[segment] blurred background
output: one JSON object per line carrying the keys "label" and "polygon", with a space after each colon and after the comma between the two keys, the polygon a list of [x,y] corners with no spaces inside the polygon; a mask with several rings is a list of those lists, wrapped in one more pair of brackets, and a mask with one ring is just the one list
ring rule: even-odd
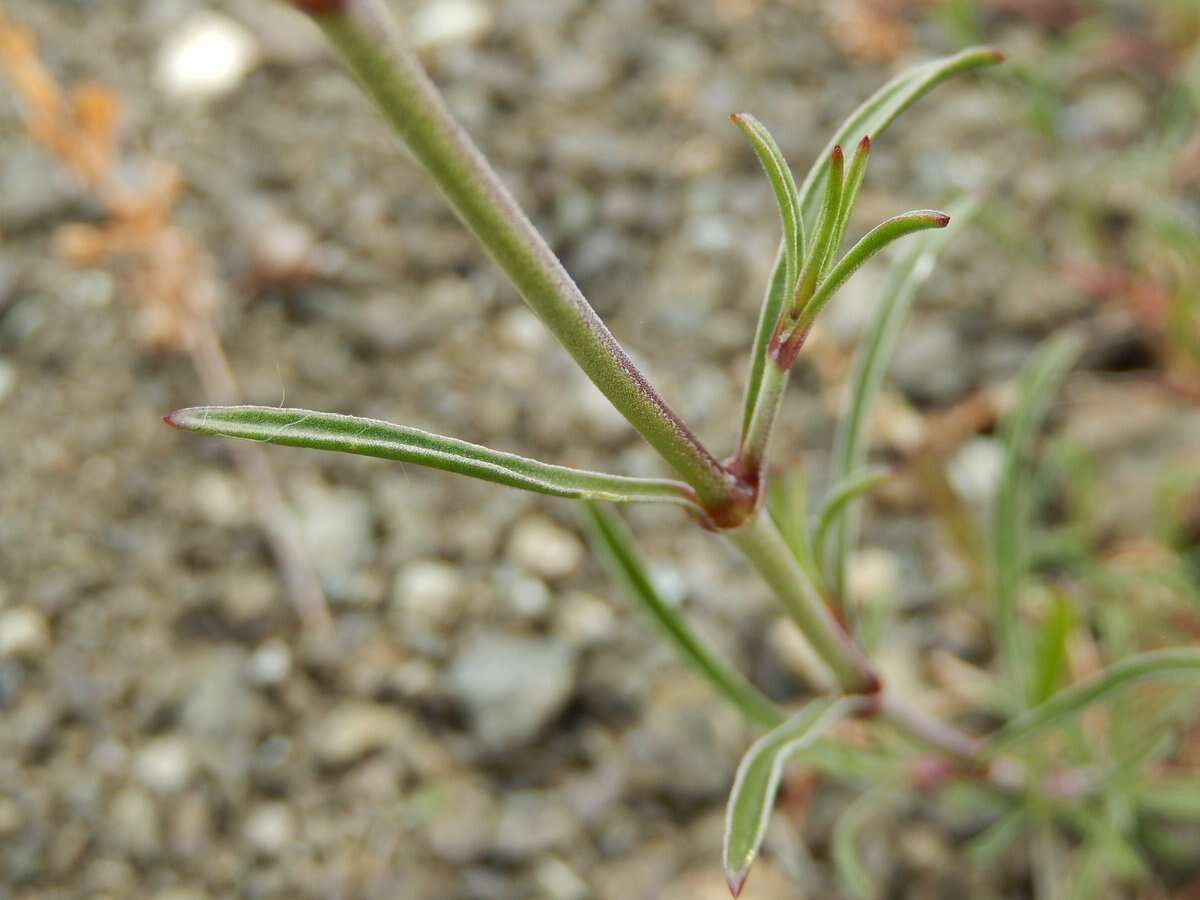
{"label": "blurred background", "polygon": [[[592,560],[572,505],[397,464],[220,442],[172,432],[159,417],[175,407],[232,397],[386,418],[552,461],[632,474],[659,474],[661,466],[544,332],[438,198],[302,18],[267,0],[5,0],[0,12],[0,897],[720,899],[723,802],[752,731],[679,664]],[[904,66],[983,41],[1005,49],[1007,65],[939,86],[877,141],[852,231],[907,208],[943,206],[964,190],[986,199],[918,296],[874,423],[874,453],[900,473],[872,500],[852,591],[895,610],[878,656],[887,675],[931,710],[965,716],[990,653],[987,623],[954,537],[956,518],[985,504],[999,472],[994,424],[1021,363],[1045,336],[1071,328],[1087,340],[1042,449],[1033,613],[1040,584],[1068,592],[1084,623],[1068,644],[1070,673],[1087,674],[1114,632],[1131,648],[1200,640],[1200,15],[1194,0],[559,0],[399,0],[390,3],[459,117],[497,166],[606,321],[681,414],[720,455],[732,450],[749,343],[778,237],[770,187],[728,113],[749,110],[767,123],[800,174],[852,107]],[[808,691],[795,638],[745,567],[676,512],[632,512],[664,594],[777,699]],[[863,854],[888,897],[1030,897],[1035,887],[1021,842],[965,859],[987,819],[913,796],[865,832]],[[800,360],[775,447],[780,464],[803,459],[818,484],[856,340],[888,276],[885,259],[866,267],[841,294]],[[796,770],[745,897],[844,897],[829,860],[830,824],[855,791]],[[1166,817],[1134,866],[1103,874],[1088,897],[1200,897],[1200,829]],[[1200,735],[1189,707],[1164,771],[1200,774]],[[956,499],[937,503],[909,460],[932,457]],[[1063,837],[1066,871],[1085,840]]]}

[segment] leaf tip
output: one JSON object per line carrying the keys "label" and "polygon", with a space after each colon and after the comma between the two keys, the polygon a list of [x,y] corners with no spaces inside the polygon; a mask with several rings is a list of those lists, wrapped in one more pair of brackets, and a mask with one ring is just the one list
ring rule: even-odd
{"label": "leaf tip", "polygon": [[844,153],[840,144],[835,144],[831,154],[831,160],[836,165],[844,161]]}
{"label": "leaf tip", "polygon": [[869,133],[863,136],[858,145],[858,152],[861,154],[869,153],[871,146],[871,139]]}
{"label": "leaf tip", "polygon": [[748,876],[749,868],[743,868],[737,871],[726,871],[726,882],[732,897],[736,900],[740,897]]}
{"label": "leaf tip", "polygon": [[173,428],[178,428],[182,427],[181,416],[183,410],[176,410],[161,417],[162,421]]}
{"label": "leaf tip", "polygon": [[1007,59],[1007,54],[1002,49],[996,48],[992,48],[990,51],[990,56],[995,63],[1004,63]]}
{"label": "leaf tip", "polygon": [[944,228],[950,223],[951,217],[947,214],[939,212],[931,215],[930,219],[934,226],[938,228]]}
{"label": "leaf tip", "polygon": [[332,15],[344,12],[348,0],[289,0],[290,4],[299,11],[312,16],[319,16]]}

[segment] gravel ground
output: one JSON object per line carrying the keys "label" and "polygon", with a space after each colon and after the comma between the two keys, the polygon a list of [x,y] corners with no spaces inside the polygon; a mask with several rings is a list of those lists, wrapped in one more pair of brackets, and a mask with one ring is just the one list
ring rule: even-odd
{"label": "gravel ground", "polygon": [[[203,397],[185,357],[148,352],[136,341],[136,305],[118,271],[74,269],[52,252],[56,227],[98,215],[93,202],[20,134],[15,104],[0,91],[0,880],[0,897],[307,898],[721,898],[722,801],[751,732],[674,661],[591,560],[572,506],[400,465],[285,450],[270,451],[334,610],[335,629],[312,635],[298,625],[224,446],[163,428],[159,415]],[[637,474],[660,472],[657,462],[525,311],[298,17],[259,0],[114,2],[8,0],[3,11],[38,32],[48,64],[65,82],[94,77],[119,91],[129,144],[177,162],[189,185],[179,222],[210,251],[233,298],[221,315],[227,350],[249,399],[381,417],[560,462]],[[768,187],[727,113],[755,111],[798,165],[812,157],[840,117],[898,67],[955,47],[926,12],[909,13],[912,46],[887,64],[849,56],[836,14],[810,0],[455,2],[393,4],[423,42],[433,76],[606,320],[685,418],[721,453],[729,452],[758,297],[778,238]],[[1031,122],[1021,79],[986,76],[943,86],[877,143],[857,225],[906,208],[939,205],[959,189],[993,192],[997,208],[959,241],[923,294],[888,392],[879,439],[894,451],[926,415],[1009,379],[1037,339],[1066,321],[1092,328],[1087,372],[1071,383],[1064,429],[1100,457],[1118,484],[1110,521],[1132,529],[1149,515],[1143,472],[1182,463],[1200,439],[1197,409],[1112,362],[1133,326],[1127,311],[1095,305],[1055,274],[1063,260],[1085,253],[1064,199],[1083,176]],[[767,599],[739,562],[673,512],[633,512],[664,589],[717,644],[781,699],[806,689]],[[853,282],[799,370],[778,440],[782,457],[811,457],[819,472],[850,347],[886,269],[877,265]],[[804,822],[783,816],[745,896],[773,898],[838,896],[827,862],[828,824],[851,794],[830,785],[817,791]],[[242,24],[260,61],[218,97],[173,96],[157,61],[164,45],[208,9]],[[1063,98],[1068,133],[1096,148],[1095,168],[1163,113],[1152,79],[1077,81]],[[956,861],[952,834],[914,809],[875,861],[898,897],[964,896],[980,888]],[[919,506],[900,503],[874,521],[862,569],[902,597],[918,596],[943,555]],[[327,262],[321,276],[258,286],[264,254],[296,234]],[[987,37],[1033,60],[1054,34],[1023,19],[990,14]],[[903,643],[888,661],[920,682],[919,645]],[[1019,871],[995,895],[1026,896]]]}

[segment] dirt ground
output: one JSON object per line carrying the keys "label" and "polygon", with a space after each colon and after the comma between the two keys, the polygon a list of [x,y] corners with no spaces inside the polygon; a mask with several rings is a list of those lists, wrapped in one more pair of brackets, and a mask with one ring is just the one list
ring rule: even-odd
{"label": "dirt ground", "polygon": [[[719,862],[724,797],[752,731],[678,663],[591,558],[572,505],[402,465],[274,448],[268,450],[332,609],[334,629],[319,633],[298,621],[224,444],[169,430],[159,416],[205,398],[186,356],[148,349],[138,338],[139,306],[119,265],[73,266],[54,249],[60,225],[98,220],[97,202],[23,134],[16,98],[0,90],[0,898],[515,898],[665,900],[726,897]],[[210,254],[228,298],[218,319],[230,361],[248,399],[385,418],[557,462],[633,474],[661,473],[660,465],[524,309],[300,18],[266,0],[5,0],[0,13],[37,33],[48,68],[66,84],[93,78],[120,96],[124,152],[174,161],[187,184],[176,222]],[[843,4],[801,0],[413,2],[391,4],[421,42],[432,75],[599,311],[674,406],[718,453],[731,452],[756,310],[778,238],[770,191],[729,112],[754,111],[802,172],[842,116],[895,70],[962,45],[936,4]],[[1108,56],[1103,36],[1070,46],[1060,17],[1076,3],[975,3],[982,37],[1009,50],[1009,67],[942,85],[877,141],[855,229],[907,208],[941,206],[963,189],[991,197],[920,294],[876,424],[877,454],[894,461],[945,411],[1006,384],[1040,338],[1069,325],[1089,338],[1083,363],[1067,387],[1055,430],[1091,456],[1106,488],[1098,515],[1114,537],[1154,531],[1156,477],[1196,466],[1200,405],[1170,378],[1171,328],[1107,285],[1120,275],[1146,285],[1138,216],[1150,194],[1200,222],[1200,174],[1157,156],[1196,115],[1200,86],[1150,51]],[[807,688],[769,600],[742,564],[676,512],[636,509],[630,516],[666,593],[773,697],[800,697]],[[859,568],[907,612],[885,662],[935,702],[939,689],[924,664],[931,648],[986,642],[977,618],[928,598],[947,562],[945,544],[918,495],[896,489],[873,507]],[[867,267],[848,287],[798,368],[778,438],[779,461],[806,459],[819,481],[854,341],[888,270],[884,262]],[[973,871],[958,861],[960,835],[916,801],[874,839],[870,860],[892,897],[1030,896],[1019,861]],[[798,782],[745,893],[751,899],[843,896],[829,863],[829,824],[853,792]],[[219,96],[172,93],[161,71],[163,48],[207,10],[236,22],[253,43],[255,63]],[[1130,1],[1113,14],[1134,37],[1159,34],[1148,8]],[[320,264],[299,276],[269,269],[295,240]]]}

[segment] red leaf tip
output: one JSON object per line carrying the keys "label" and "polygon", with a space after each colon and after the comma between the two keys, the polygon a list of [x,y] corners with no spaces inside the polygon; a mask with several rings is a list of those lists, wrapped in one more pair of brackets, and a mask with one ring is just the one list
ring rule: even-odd
{"label": "red leaf tip", "polygon": [[348,0],[290,0],[291,5],[300,11],[313,16],[330,15],[344,12]]}
{"label": "red leaf tip", "polygon": [[865,154],[871,150],[871,139],[869,135],[864,135],[858,145],[858,151]]}
{"label": "red leaf tip", "polygon": [[997,48],[991,51],[991,55],[996,63],[1002,63],[1006,61],[1007,57],[1006,53],[1002,50]]}
{"label": "red leaf tip", "polygon": [[173,412],[168,414],[161,416],[163,422],[172,427],[179,427],[177,419],[177,412]]}
{"label": "red leaf tip", "polygon": [[746,882],[748,871],[744,870],[737,873],[726,873],[726,879],[727,885],[734,900],[739,898]]}
{"label": "red leaf tip", "polygon": [[949,215],[942,213],[937,213],[932,216],[932,219],[936,227],[942,228],[947,226],[951,220]]}
{"label": "red leaf tip", "polygon": [[831,154],[833,162],[841,162],[844,158],[844,154],[840,144],[836,144],[833,149]]}

